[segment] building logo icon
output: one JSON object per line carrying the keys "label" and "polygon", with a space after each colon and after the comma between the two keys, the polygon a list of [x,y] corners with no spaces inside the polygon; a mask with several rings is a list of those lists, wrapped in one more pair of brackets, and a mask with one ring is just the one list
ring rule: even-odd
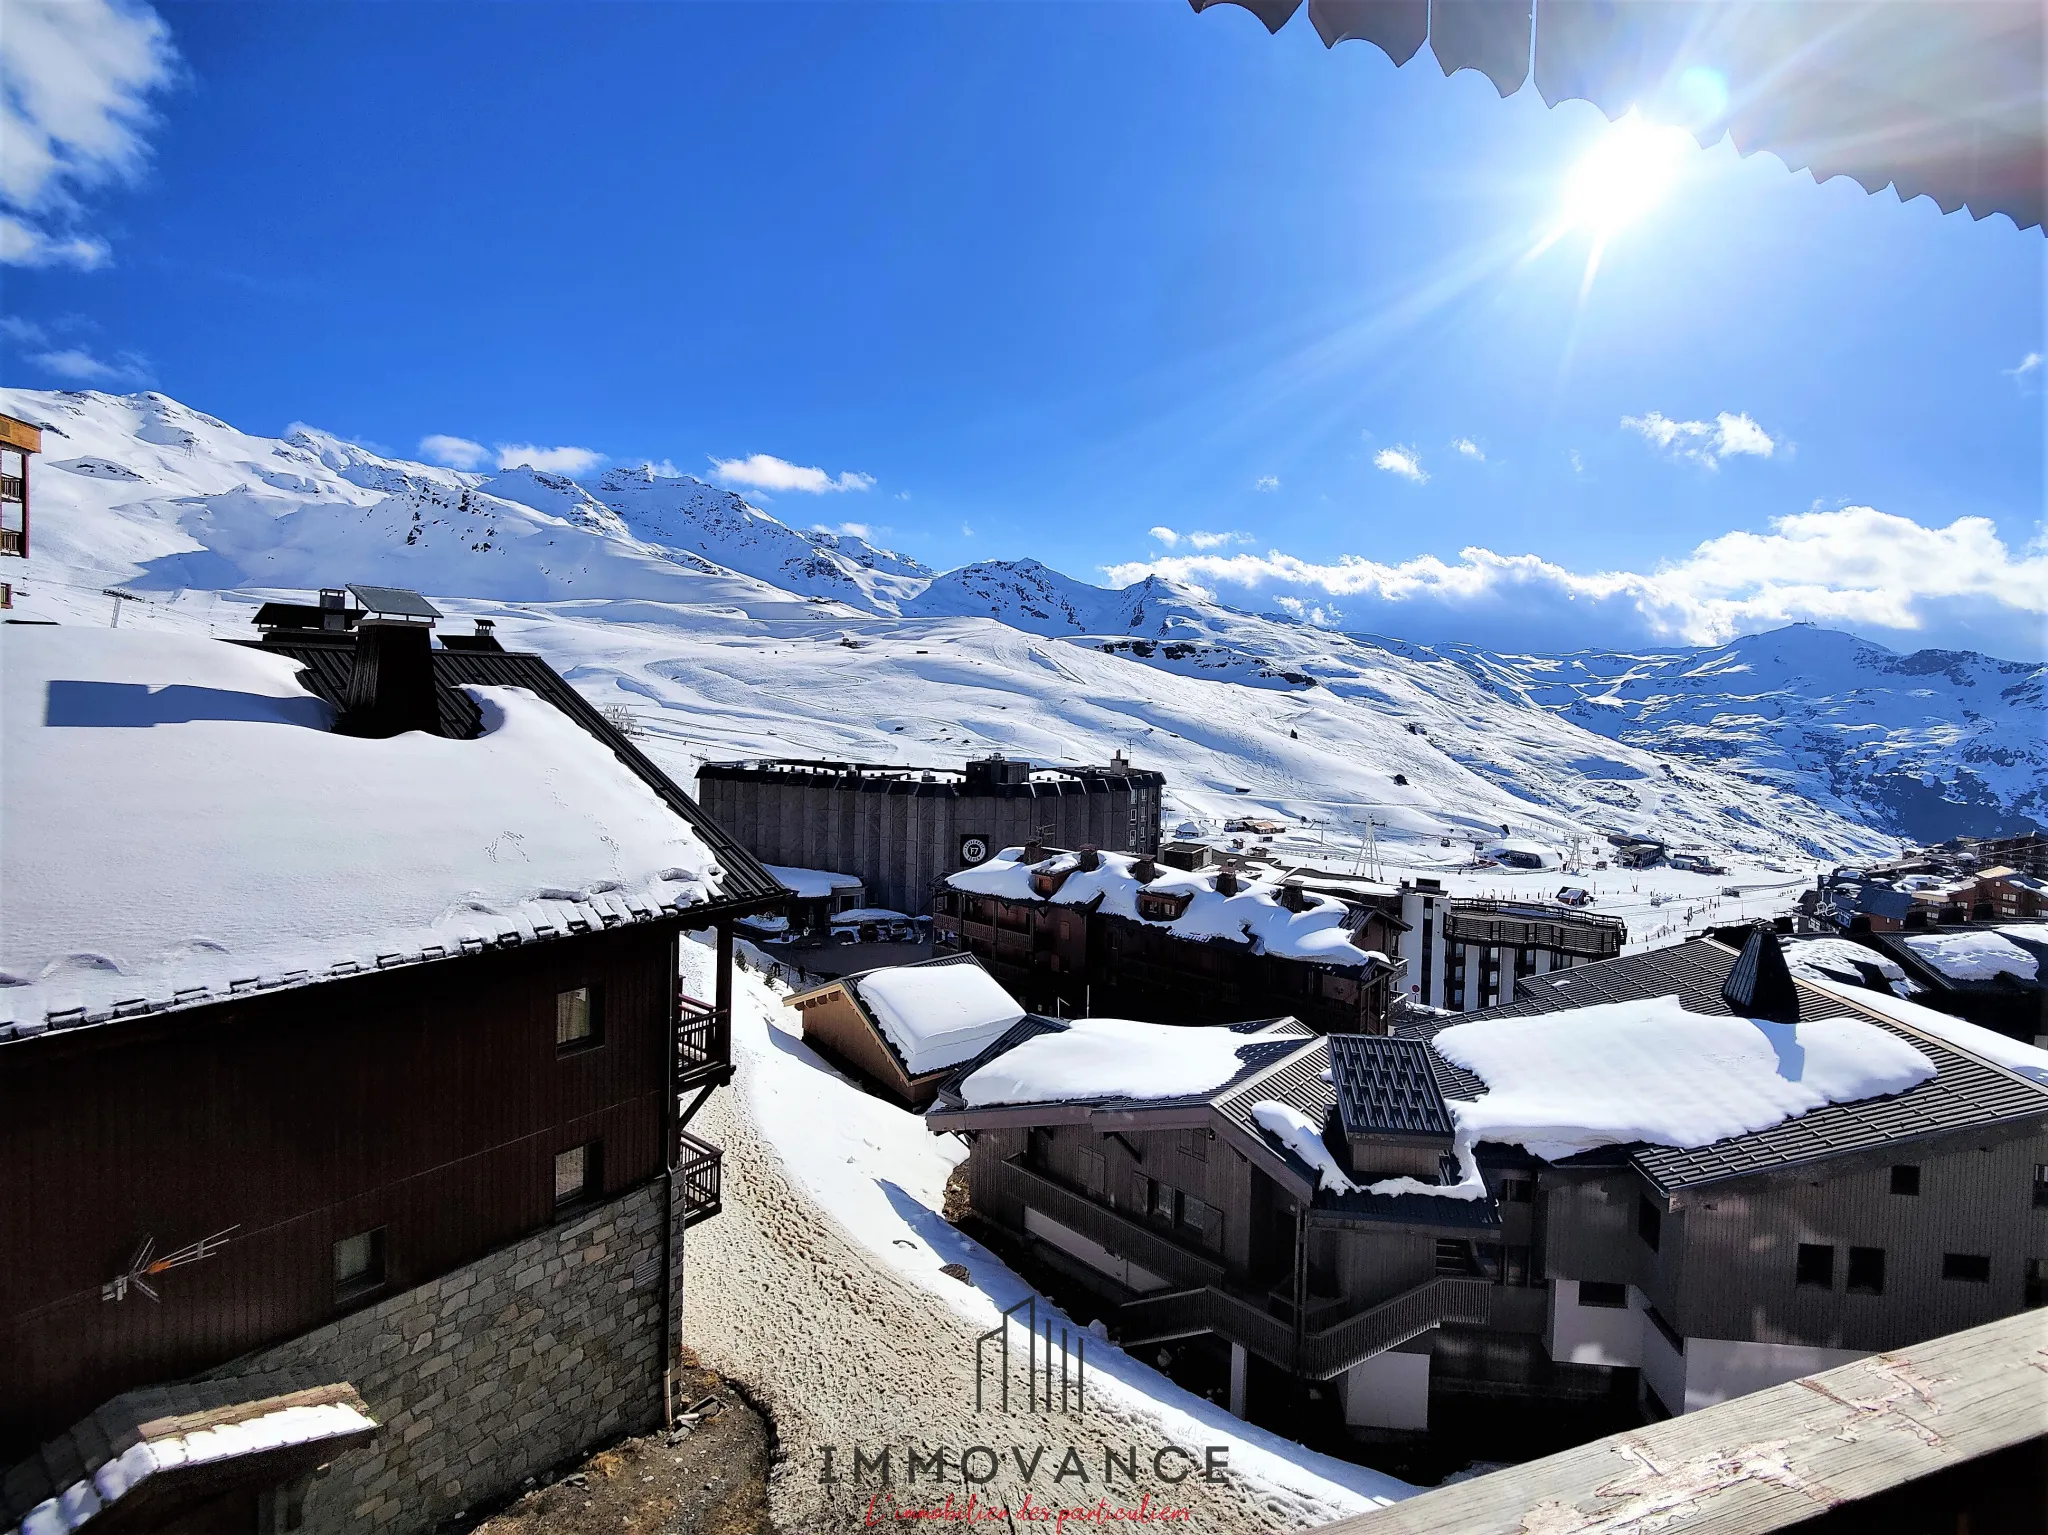
{"label": "building logo icon", "polygon": [[1041,1324],[1036,1315],[1036,1296],[1032,1295],[1004,1310],[997,1326],[976,1338],[975,1412],[985,1411],[989,1370],[992,1363],[1000,1386],[998,1398],[1001,1412],[1012,1412],[1011,1383],[1013,1374],[1011,1332],[1013,1321],[1022,1322],[1027,1346],[1023,1355],[1024,1412],[1081,1413],[1085,1407],[1085,1332],[1071,1334],[1063,1324],[1057,1330],[1050,1315]]}
{"label": "building logo icon", "polygon": [[972,866],[985,862],[990,855],[988,838],[984,835],[969,834],[961,837],[959,845],[960,862]]}

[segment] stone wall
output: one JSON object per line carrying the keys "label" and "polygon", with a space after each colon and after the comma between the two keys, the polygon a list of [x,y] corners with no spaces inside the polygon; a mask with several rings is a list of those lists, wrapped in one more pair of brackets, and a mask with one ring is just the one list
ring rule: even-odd
{"label": "stone wall", "polygon": [[[660,1333],[663,1296],[659,1262],[665,1183],[660,1180],[500,1250],[461,1269],[214,1372],[217,1377],[305,1367],[356,1386],[381,1427],[373,1443],[338,1460],[310,1483],[302,1528],[314,1532],[413,1532],[519,1486],[522,1480],[607,1437],[656,1423],[661,1415]],[[672,1251],[680,1268],[680,1230]]]}

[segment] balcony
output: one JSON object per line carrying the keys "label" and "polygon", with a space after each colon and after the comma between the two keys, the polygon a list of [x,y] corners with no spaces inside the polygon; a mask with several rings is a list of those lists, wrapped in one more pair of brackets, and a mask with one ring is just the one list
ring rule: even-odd
{"label": "balcony", "polygon": [[1155,1228],[1125,1216],[1013,1158],[998,1164],[995,1178],[998,1196],[1016,1199],[1114,1253],[1178,1286],[1206,1286],[1220,1284],[1225,1275],[1224,1265],[1214,1257],[1174,1242]]}
{"label": "balcony", "polygon": [[1213,1286],[1145,1297],[1124,1304],[1117,1319],[1124,1347],[1205,1332],[1215,1333],[1294,1374],[1316,1380],[1327,1379],[1444,1323],[1482,1324],[1489,1315],[1492,1285],[1484,1279],[1440,1277],[1304,1333],[1297,1348],[1292,1324],[1254,1301]]}
{"label": "balcony", "polygon": [[732,1077],[730,1014],[685,993],[679,993],[675,1031],[676,1065],[676,1087],[679,1094],[725,1084]]}
{"label": "balcony", "polygon": [[678,1155],[675,1175],[679,1197],[683,1208],[683,1222],[685,1229],[720,1213],[722,1206],[722,1149],[684,1132],[678,1132]]}

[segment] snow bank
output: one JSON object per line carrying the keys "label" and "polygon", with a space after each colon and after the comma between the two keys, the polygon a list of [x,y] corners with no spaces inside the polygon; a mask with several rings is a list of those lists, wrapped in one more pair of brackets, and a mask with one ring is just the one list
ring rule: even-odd
{"label": "snow bank", "polygon": [[1858,988],[1821,976],[1816,983],[1848,1000],[1942,1039],[1969,1052],[2048,1086],[2048,1051],[1906,999]]}
{"label": "snow bank", "polygon": [[829,871],[787,866],[766,865],[767,872],[799,898],[808,899],[829,899],[836,890],[859,888],[864,882],[857,876]]}
{"label": "snow bank", "polygon": [[969,1107],[1065,1100],[1162,1099],[1205,1094],[1227,1083],[1242,1067],[1239,1051],[1264,1035],[1236,1033],[1224,1026],[1174,1026],[1107,1018],[1074,1019],[1066,1030],[1039,1035],[1006,1052],[969,1075],[962,1084],[962,1097]]}
{"label": "snow bank", "polygon": [[962,1063],[986,1048],[1024,1016],[1023,1008],[977,964],[953,964],[895,967],[864,974],[855,982],[861,1001],[903,1060],[911,1077]]}
{"label": "snow bank", "polygon": [[374,741],[331,733],[328,706],[298,683],[299,662],[242,646],[158,632],[24,626],[0,630],[0,735],[6,742],[6,794],[0,808],[0,1026],[40,1027],[49,1013],[201,1000],[206,993],[324,978],[337,967],[366,969],[518,933],[523,940],[701,903],[723,877],[692,829],[569,717],[519,688],[476,688],[486,733],[468,742],[415,733]]}
{"label": "snow bank", "polygon": [[2025,937],[2036,943],[2048,943],[2048,923],[2034,923],[1994,929],[1906,935],[1902,941],[1919,959],[1944,976],[1956,981],[1992,981],[2001,973],[2009,973],[2023,981],[2035,981],[2038,975],[2036,955],[2011,940],[2012,936]]}
{"label": "snow bank", "polygon": [[1670,997],[1593,1006],[1535,1017],[1486,1020],[1451,1026],[1434,1036],[1439,1053],[1483,1078],[1489,1091],[1475,1101],[1450,1100],[1461,1150],[1482,1140],[1521,1145],[1534,1155],[1553,1160],[1602,1146],[1638,1142],[1688,1148],[1763,1129],[1821,1106],[1901,1092],[1935,1075],[1934,1065],[1906,1041],[1866,1021],[1844,1018],[1812,1020],[1792,1025],[1689,1012]]}
{"label": "snow bank", "polygon": [[1348,1176],[1323,1139],[1319,1127],[1296,1107],[1269,1100],[1254,1104],[1250,1111],[1258,1126],[1314,1170],[1320,1187],[1336,1194],[1355,1193],[1359,1188]]}
{"label": "snow bank", "polygon": [[1038,900],[1030,885],[1033,870],[1070,871],[1051,900],[1062,905],[1081,905],[1101,896],[1103,913],[1139,921],[1136,898],[1140,889],[1192,897],[1180,917],[1171,922],[1150,922],[1185,939],[1252,943],[1268,953],[1350,968],[1363,968],[1385,956],[1370,954],[1353,945],[1344,925],[1351,913],[1343,902],[1321,894],[1304,893],[1305,909],[1296,913],[1279,904],[1277,884],[1243,878],[1237,894],[1226,897],[1215,890],[1217,871],[1192,873],[1160,865],[1156,877],[1143,885],[1131,874],[1135,856],[1103,851],[1097,870],[1080,870],[1077,857],[1069,853],[1034,865],[1022,862],[1022,848],[1009,848],[984,864],[949,877],[952,888],[1023,902]]}

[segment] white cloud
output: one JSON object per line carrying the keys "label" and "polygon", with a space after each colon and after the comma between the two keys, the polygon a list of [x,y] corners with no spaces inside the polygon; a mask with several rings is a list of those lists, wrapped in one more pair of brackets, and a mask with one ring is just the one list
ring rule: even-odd
{"label": "white cloud", "polygon": [[429,434],[419,441],[418,450],[428,461],[462,470],[474,470],[484,463],[489,455],[487,450],[480,442],[445,434]]}
{"label": "white cloud", "polygon": [[1452,440],[1451,447],[1462,456],[1484,462],[1486,456],[1483,450],[1474,440],[1467,437],[1460,437]]}
{"label": "white cloud", "polygon": [[101,0],[9,0],[0,38],[0,170],[0,263],[35,266],[67,265],[90,269],[109,259],[105,241],[78,231],[83,194],[114,181],[134,179],[147,158],[146,134],[154,122],[148,98],[170,82],[177,62],[167,26],[149,6]]}
{"label": "white cloud", "polygon": [[149,383],[151,376],[147,361],[134,353],[121,353],[111,362],[100,359],[82,347],[75,346],[31,355],[29,361],[50,373],[69,382],[91,384],[136,385]]}
{"label": "white cloud", "polygon": [[1201,588],[1288,588],[1313,600],[1339,596],[1369,606],[1369,624],[1419,639],[1434,637],[1539,648],[1647,641],[1710,643],[1802,620],[1925,642],[1926,634],[2032,660],[2048,650],[2048,547],[2007,548],[1989,518],[1964,517],[1937,528],[1864,506],[1807,512],[1773,520],[1767,532],[1730,531],[1649,572],[1577,572],[1534,555],[1504,555],[1479,547],[1466,548],[1453,563],[1430,555],[1391,565],[1354,555],[1322,563],[1284,554],[1171,555],[1109,568],[1109,578],[1122,585],[1155,574]]}
{"label": "white cloud", "polygon": [[1235,531],[1217,532],[1205,531],[1181,532],[1166,526],[1157,526],[1148,530],[1150,537],[1170,548],[1175,548],[1184,543],[1197,550],[1209,550],[1252,541],[1249,534]]}
{"label": "white cloud", "polygon": [[2004,374],[2023,386],[2030,382],[2041,372],[2044,360],[2041,351],[2029,351],[2014,368],[2001,370]]}
{"label": "white cloud", "polygon": [[496,449],[496,465],[501,470],[522,467],[573,476],[587,472],[604,460],[604,454],[583,447],[567,446],[544,448],[529,444],[497,444]]}
{"label": "white cloud", "polygon": [[1276,476],[1269,475],[1259,477],[1255,482],[1254,488],[1261,492],[1277,492],[1281,487],[1280,479]]}
{"label": "white cloud", "polygon": [[1388,447],[1378,451],[1374,458],[1374,465],[1383,471],[1395,474],[1417,484],[1426,483],[1430,476],[1421,466],[1418,453],[1411,447]]}
{"label": "white cloud", "polygon": [[800,466],[772,455],[754,454],[742,459],[712,460],[714,478],[727,485],[738,485],[770,492],[790,491],[811,494],[869,490],[875,483],[873,476],[847,470],[834,477],[821,468]]}
{"label": "white cloud", "polygon": [[1334,628],[1342,618],[1341,610],[1332,605],[1309,602],[1301,598],[1289,595],[1281,595],[1274,599],[1279,608],[1293,616],[1318,627]]}
{"label": "white cloud", "polygon": [[833,526],[822,524],[813,525],[814,532],[837,536],[858,538],[865,541],[870,540],[873,535],[872,525],[866,523],[849,521]]}
{"label": "white cloud", "polygon": [[1778,444],[1747,414],[1719,412],[1713,421],[1679,421],[1654,410],[1641,416],[1621,417],[1621,427],[1638,433],[1654,446],[1674,456],[1715,469],[1721,460],[1737,455],[1772,457]]}

